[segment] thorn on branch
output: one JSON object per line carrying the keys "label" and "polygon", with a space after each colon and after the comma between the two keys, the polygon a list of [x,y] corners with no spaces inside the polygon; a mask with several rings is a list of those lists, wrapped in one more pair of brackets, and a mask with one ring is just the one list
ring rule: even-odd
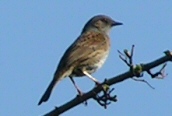
{"label": "thorn on branch", "polygon": [[147,72],[152,78],[160,79],[164,79],[168,74],[165,73],[165,68],[167,65],[167,63],[163,64],[163,65],[159,71],[153,74],[149,69]]}
{"label": "thorn on branch", "polygon": [[60,107],[55,106],[55,109],[58,109]]}

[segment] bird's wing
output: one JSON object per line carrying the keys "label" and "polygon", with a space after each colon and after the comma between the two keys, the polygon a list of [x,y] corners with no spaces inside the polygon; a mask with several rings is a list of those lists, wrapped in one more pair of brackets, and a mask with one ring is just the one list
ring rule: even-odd
{"label": "bird's wing", "polygon": [[[78,65],[76,64],[80,62],[81,61],[86,59],[84,58],[89,58],[89,54],[90,54],[96,50],[97,51],[105,49],[107,49],[108,48],[104,46],[109,46],[108,43],[109,45],[109,40],[106,39],[109,39],[107,35],[101,33],[95,32],[87,32],[85,33],[84,33],[80,36],[78,38],[66,51],[60,61],[57,71],[58,73],[61,69],[62,70],[65,68],[70,68],[70,66]],[[88,57],[85,57],[86,56]]]}

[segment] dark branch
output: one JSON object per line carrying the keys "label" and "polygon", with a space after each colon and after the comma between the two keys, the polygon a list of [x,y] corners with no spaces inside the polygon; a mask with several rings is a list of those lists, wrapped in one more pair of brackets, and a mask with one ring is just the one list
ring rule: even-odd
{"label": "dark branch", "polygon": [[[96,95],[102,91],[103,91],[103,88],[98,86],[94,88],[93,89],[86,93],[80,98],[76,97],[70,101],[63,105],[57,108],[56,108],[50,112],[44,115],[45,116],[57,116],[70,109],[84,102],[85,101],[86,101],[91,98],[95,98],[95,92],[96,94]],[[142,69],[142,73],[143,72],[147,71],[146,72],[151,69],[167,62],[168,61],[172,61],[172,52],[168,51],[165,51],[165,56],[162,57],[156,60],[149,63],[143,64],[141,65]],[[110,86],[111,85],[116,84],[132,77],[137,76],[133,73],[134,72],[130,70],[124,73],[108,79],[104,82],[103,81],[102,85],[106,84]],[[116,96],[113,97],[116,98]]]}

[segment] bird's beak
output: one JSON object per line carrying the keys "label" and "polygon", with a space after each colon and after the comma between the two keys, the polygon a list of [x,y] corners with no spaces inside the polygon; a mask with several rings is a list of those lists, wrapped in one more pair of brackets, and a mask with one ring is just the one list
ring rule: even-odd
{"label": "bird's beak", "polygon": [[122,24],[124,23],[113,21],[112,26],[124,25]]}

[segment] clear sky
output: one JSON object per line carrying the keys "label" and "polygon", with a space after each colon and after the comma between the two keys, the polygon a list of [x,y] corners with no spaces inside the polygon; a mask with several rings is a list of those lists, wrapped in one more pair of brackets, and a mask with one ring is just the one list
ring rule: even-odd
{"label": "clear sky", "polygon": [[[82,2],[78,0],[71,2],[68,0],[59,1],[55,0],[49,1],[43,1],[39,0],[35,1],[13,0],[1,0],[0,3],[0,84],[0,116],[35,116],[42,115],[52,110],[55,106],[59,106],[65,103],[75,97],[77,93],[69,78],[63,80],[54,90],[48,102],[44,103],[40,106],[36,106],[39,100],[52,79],[54,72],[61,57],[68,46],[76,39],[85,23],[93,16],[99,14],[105,14],[122,23],[125,25],[113,28],[110,35],[111,37],[111,50],[110,55],[105,64],[100,70],[93,74],[98,80],[102,81],[106,78],[112,77],[127,71],[128,67],[119,59],[117,50],[130,49],[133,43],[135,46],[134,59],[135,63],[147,63],[164,55],[163,52],[168,49],[172,51],[172,12],[171,1],[167,1],[158,0],[153,2],[149,0],[139,1],[134,1],[127,2],[123,0],[114,1],[86,1]],[[118,102],[111,104],[106,110],[101,107],[93,100],[88,100],[88,106],[86,107],[82,104],[64,113],[63,116],[73,116],[80,115],[85,116],[98,115],[102,116],[106,115],[111,116],[162,116],[170,116],[172,113],[172,100],[171,102],[172,94],[172,64],[168,63],[166,70],[168,75],[164,80],[152,79],[146,73],[143,78],[157,89],[153,90],[144,83],[136,82],[130,79],[113,86],[115,89],[114,94],[118,95]],[[84,77],[82,78],[75,78],[77,84],[85,93],[94,87],[94,83]],[[160,67],[153,70],[154,71],[158,70]]]}

